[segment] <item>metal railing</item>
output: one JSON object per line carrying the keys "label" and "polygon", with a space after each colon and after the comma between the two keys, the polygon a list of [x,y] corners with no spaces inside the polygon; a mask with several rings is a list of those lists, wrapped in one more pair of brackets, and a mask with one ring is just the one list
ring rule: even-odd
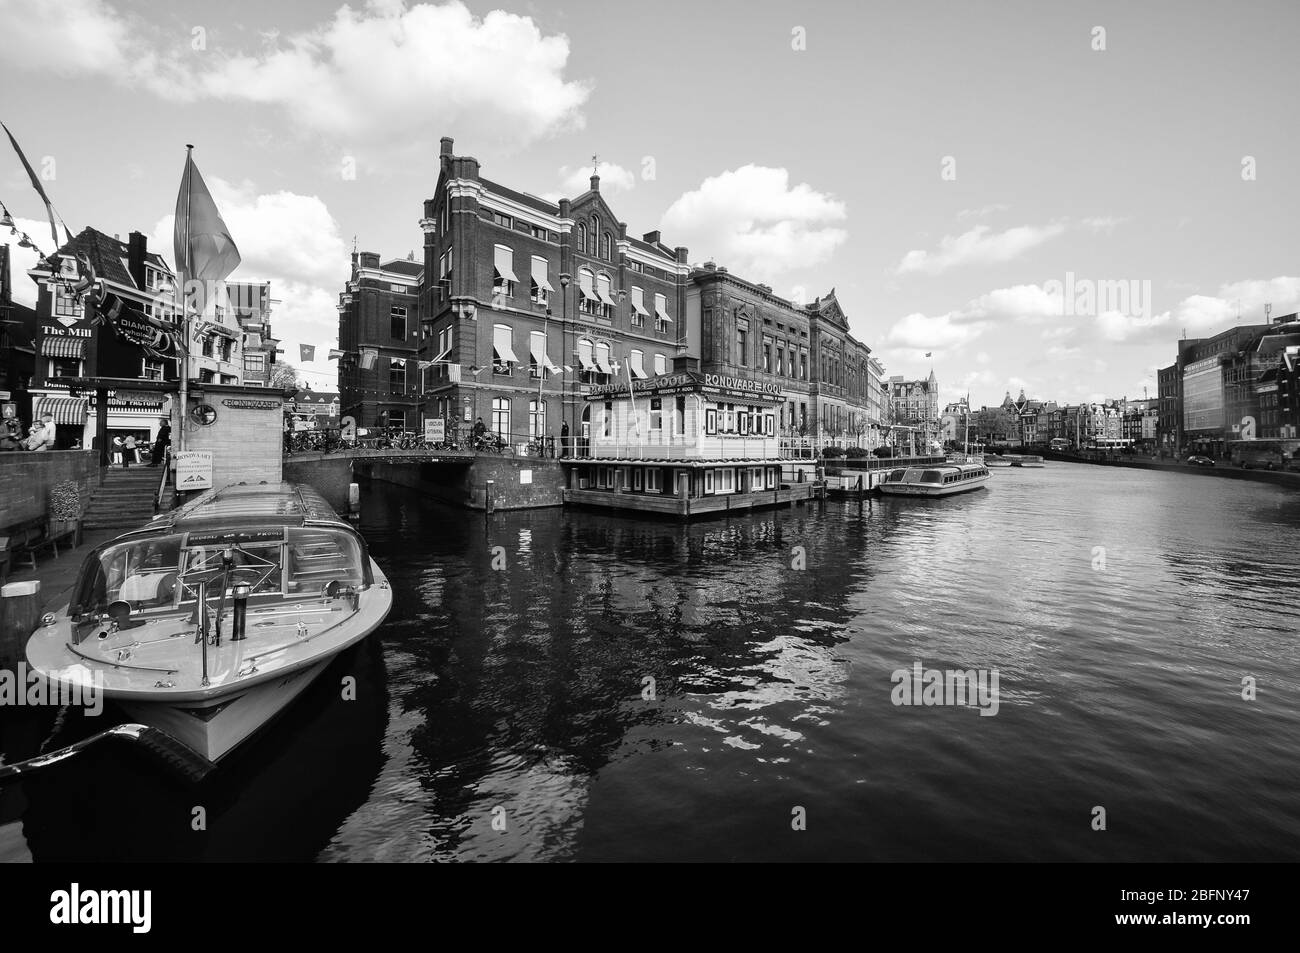
{"label": "metal railing", "polygon": [[367,428],[365,433],[345,434],[339,427],[284,432],[283,451],[285,455],[310,452],[329,453],[348,451],[372,451],[451,452],[505,456],[556,457],[559,452],[558,440],[552,437],[534,438],[521,434],[498,434],[492,431],[476,434],[471,430],[449,430],[442,440],[427,441],[421,433],[393,428],[385,429]]}

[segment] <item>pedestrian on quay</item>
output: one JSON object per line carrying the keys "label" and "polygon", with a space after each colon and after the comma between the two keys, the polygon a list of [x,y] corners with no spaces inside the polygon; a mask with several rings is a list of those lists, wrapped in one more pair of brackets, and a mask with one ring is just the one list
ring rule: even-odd
{"label": "pedestrian on quay", "polygon": [[24,448],[30,451],[45,451],[54,449],[56,438],[56,434],[52,416],[47,415],[34,423],[27,438],[23,443]]}
{"label": "pedestrian on quay", "polygon": [[486,427],[481,417],[478,417],[473,428],[473,435],[475,447],[477,449],[481,448],[486,432]]}
{"label": "pedestrian on quay", "polygon": [[123,443],[123,451],[122,456],[124,468],[129,468],[131,461],[136,458],[136,442],[133,434],[128,434]]}
{"label": "pedestrian on quay", "polygon": [[150,467],[157,467],[161,461],[170,443],[171,428],[168,419],[162,419],[157,437],[153,443]]}
{"label": "pedestrian on quay", "polygon": [[123,450],[124,446],[122,438],[119,434],[113,438],[112,442],[111,463],[120,466],[123,462]]}
{"label": "pedestrian on quay", "polygon": [[569,440],[569,427],[567,421],[563,421],[560,432],[561,444],[561,455],[565,457],[569,456],[568,444]]}

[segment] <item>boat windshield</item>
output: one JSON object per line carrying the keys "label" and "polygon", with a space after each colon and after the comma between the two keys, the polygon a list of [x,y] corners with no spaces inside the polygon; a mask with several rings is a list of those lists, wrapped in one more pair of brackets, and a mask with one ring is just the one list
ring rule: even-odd
{"label": "boat windshield", "polygon": [[[365,578],[361,549],[355,537],[345,529],[309,526],[239,533],[172,534],[125,540],[105,546],[91,555],[82,569],[70,608],[71,614],[104,612],[114,603],[127,603],[132,613],[173,610],[196,599],[197,578],[207,577],[210,596],[219,596],[223,581],[227,596],[233,595],[234,585],[249,585],[252,597],[288,597],[318,594],[334,581],[340,586],[364,586]],[[206,570],[217,570],[215,577]]]}

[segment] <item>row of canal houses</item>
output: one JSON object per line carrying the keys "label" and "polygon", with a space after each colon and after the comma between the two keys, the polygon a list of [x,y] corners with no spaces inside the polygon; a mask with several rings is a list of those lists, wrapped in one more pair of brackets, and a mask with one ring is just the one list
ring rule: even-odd
{"label": "row of canal houses", "polygon": [[[1053,401],[1027,399],[1023,390],[1016,399],[1007,393],[1002,403],[994,408],[985,407],[969,416],[971,441],[995,447],[1046,447],[1053,439],[1066,439],[1074,448],[1085,448],[1100,441],[1129,440],[1134,447],[1156,449],[1159,415],[1158,401],[1151,399],[1130,400],[1125,398],[1075,404],[1059,404]],[[941,421],[944,443],[961,443],[968,413],[964,400],[946,406]]]}
{"label": "row of canal houses", "polygon": [[833,290],[808,302],[782,296],[715,263],[690,264],[686,247],[670,245],[657,230],[636,237],[612,210],[594,173],[584,194],[551,201],[483,177],[477,158],[456,154],[451,138],[441,139],[437,185],[422,207],[423,255],[387,260],[372,252],[354,252],[351,275],[339,297],[340,406],[360,426],[421,431],[430,420],[461,434],[480,425],[517,451],[557,445],[564,458],[568,491],[589,501],[615,496],[683,513],[779,501],[806,494],[805,467],[816,448],[833,444],[871,449],[891,440],[892,403],[882,364],[853,333]]}

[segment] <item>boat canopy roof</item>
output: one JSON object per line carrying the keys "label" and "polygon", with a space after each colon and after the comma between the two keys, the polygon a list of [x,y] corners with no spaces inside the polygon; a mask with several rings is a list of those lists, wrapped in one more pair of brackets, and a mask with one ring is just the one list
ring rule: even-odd
{"label": "boat canopy roof", "polygon": [[282,482],[277,484],[234,484],[219,490],[209,491],[178,509],[155,519],[145,528],[150,531],[190,532],[250,525],[260,527],[331,523],[347,526],[332,507],[314,489],[305,485]]}

